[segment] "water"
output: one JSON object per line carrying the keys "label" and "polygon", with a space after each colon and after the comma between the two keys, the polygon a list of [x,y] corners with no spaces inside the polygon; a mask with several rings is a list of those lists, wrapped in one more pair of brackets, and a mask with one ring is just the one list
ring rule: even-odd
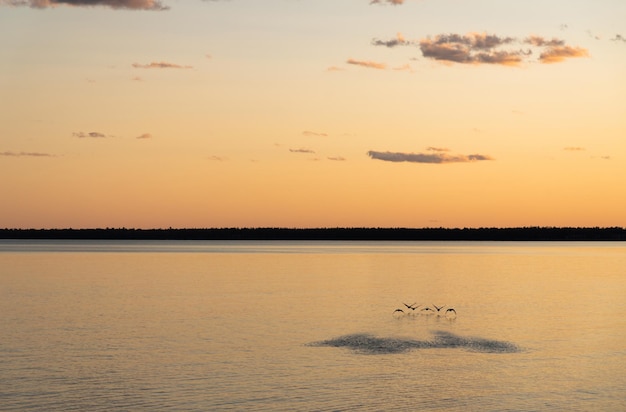
{"label": "water", "polygon": [[[626,410],[626,244],[620,243],[377,242],[248,242],[0,241],[0,411],[196,410],[201,411],[378,411],[382,410],[459,411],[613,411]],[[458,316],[428,315],[423,306],[446,305],[455,309]],[[424,305],[413,313],[402,303]],[[411,314],[393,311],[401,307]]]}

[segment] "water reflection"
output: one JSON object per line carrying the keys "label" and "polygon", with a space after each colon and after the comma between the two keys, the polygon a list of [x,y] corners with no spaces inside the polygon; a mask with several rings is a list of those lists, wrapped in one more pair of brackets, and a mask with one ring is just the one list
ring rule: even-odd
{"label": "water reflection", "polygon": [[440,349],[461,348],[473,351],[487,353],[510,353],[519,352],[520,348],[516,345],[510,342],[488,339],[477,337],[465,337],[457,335],[444,331],[435,331],[432,339],[423,341],[405,338],[387,337],[379,337],[369,334],[351,334],[309,344],[311,346],[346,347],[358,353],[367,354],[390,354],[403,353],[415,349]]}

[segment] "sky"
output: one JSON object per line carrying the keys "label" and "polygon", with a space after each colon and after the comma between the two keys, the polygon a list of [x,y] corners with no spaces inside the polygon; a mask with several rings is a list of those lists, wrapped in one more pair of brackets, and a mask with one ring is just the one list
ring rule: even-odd
{"label": "sky", "polygon": [[626,1],[620,0],[101,0],[0,0],[0,228],[388,227],[626,226]]}

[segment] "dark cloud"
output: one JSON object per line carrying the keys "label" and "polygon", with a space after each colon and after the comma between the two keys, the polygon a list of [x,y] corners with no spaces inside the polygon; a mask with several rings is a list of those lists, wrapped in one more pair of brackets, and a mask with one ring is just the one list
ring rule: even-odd
{"label": "dark cloud", "polygon": [[0,152],[0,156],[11,157],[56,157],[55,155],[47,153],[37,152],[23,152],[25,151],[18,152],[6,151],[4,152]]}
{"label": "dark cloud", "polygon": [[522,48],[503,50],[502,47],[517,44],[540,48],[539,61],[543,63],[551,63],[560,62],[567,58],[584,57],[588,56],[587,50],[580,47],[574,47],[566,45],[564,40],[554,38],[548,39],[538,36],[530,36],[521,41],[511,37],[502,37],[495,35],[483,33],[471,33],[466,35],[452,34],[443,34],[420,40],[419,45],[424,57],[446,62],[465,64],[493,64],[511,66],[517,66],[529,59],[533,52],[530,48],[522,49]]}
{"label": "dark cloud", "polygon": [[154,68],[159,69],[167,69],[171,68],[176,69],[190,69],[194,67],[190,66],[184,66],[172,63],[166,62],[152,62],[148,64],[143,64],[133,63],[131,67],[145,69],[150,69]]}
{"label": "dark cloud", "polygon": [[383,70],[386,69],[386,65],[383,63],[374,62],[370,61],[361,61],[353,59],[348,59],[347,62],[349,64],[356,65],[368,68],[371,68]]}
{"label": "dark cloud", "polygon": [[487,155],[476,154],[464,155],[453,155],[445,152],[423,153],[383,152],[373,151],[368,151],[367,155],[373,159],[394,162],[430,163],[432,164],[455,163],[471,162],[485,160],[493,160],[493,158]]}
{"label": "dark cloud", "polygon": [[74,137],[83,138],[105,138],[108,136],[104,134],[99,132],[91,132],[87,133],[81,132],[75,132],[72,134]]}
{"label": "dark cloud", "polygon": [[291,149],[290,147],[289,151],[293,153],[308,153],[313,154],[316,152],[310,149],[303,148],[295,149]]}
{"label": "dark cloud", "polygon": [[101,6],[116,9],[149,10],[166,10],[170,8],[163,5],[161,1],[155,0],[9,0],[1,2],[0,4],[8,3],[8,5],[17,6],[29,6],[35,8],[47,8],[62,5],[81,7],[88,7]]}

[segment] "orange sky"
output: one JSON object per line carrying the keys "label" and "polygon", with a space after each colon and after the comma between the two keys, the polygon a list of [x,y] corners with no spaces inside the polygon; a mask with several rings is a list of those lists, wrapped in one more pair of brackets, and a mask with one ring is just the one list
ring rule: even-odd
{"label": "orange sky", "polygon": [[570,0],[511,2],[487,0],[331,0],[252,0],[208,1],[100,0],[96,1],[0,0],[0,227],[18,228],[109,227],[336,227],[626,226],[626,2],[619,0]]}

